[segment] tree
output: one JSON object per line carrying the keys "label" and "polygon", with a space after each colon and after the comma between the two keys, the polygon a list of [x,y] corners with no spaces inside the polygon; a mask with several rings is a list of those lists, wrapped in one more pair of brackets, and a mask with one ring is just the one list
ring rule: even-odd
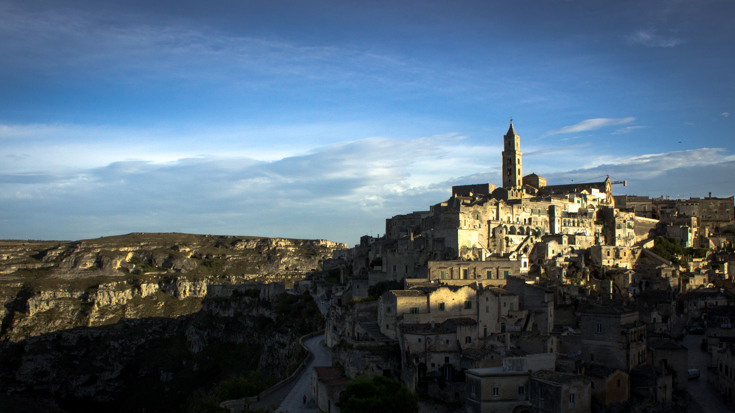
{"label": "tree", "polygon": [[419,409],[417,397],[409,392],[408,388],[399,380],[393,379],[383,376],[376,376],[371,379],[360,377],[348,383],[345,391],[340,394],[338,405],[343,413],[375,413],[379,412],[392,413],[417,413]]}

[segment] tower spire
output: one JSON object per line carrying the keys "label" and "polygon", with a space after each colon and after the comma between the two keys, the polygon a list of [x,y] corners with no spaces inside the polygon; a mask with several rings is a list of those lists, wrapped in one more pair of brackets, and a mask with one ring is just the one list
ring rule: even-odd
{"label": "tower spire", "polygon": [[504,137],[504,150],[502,154],[503,160],[503,187],[507,189],[518,189],[522,188],[522,153],[520,150],[520,138],[514,129],[511,116],[510,125],[507,133]]}

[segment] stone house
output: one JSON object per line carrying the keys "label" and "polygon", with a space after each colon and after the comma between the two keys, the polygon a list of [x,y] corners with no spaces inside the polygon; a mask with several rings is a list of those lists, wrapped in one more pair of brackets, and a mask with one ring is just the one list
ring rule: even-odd
{"label": "stone house", "polygon": [[537,329],[540,334],[551,334],[554,324],[554,292],[551,290],[541,285],[529,284],[526,279],[518,277],[511,277],[507,279],[506,290],[514,294],[519,296],[519,305],[533,315],[534,322]]}
{"label": "stone house", "polygon": [[710,309],[722,306],[727,306],[729,303],[728,297],[724,291],[716,288],[700,288],[688,291],[685,296],[686,306],[686,310],[690,317],[699,317],[704,312],[708,311]]}
{"label": "stone house", "polygon": [[735,393],[735,345],[731,344],[726,344],[720,348],[712,350],[712,367],[708,372],[708,382],[712,384],[720,393],[725,395],[728,399],[732,400]]}
{"label": "stone house", "polygon": [[528,355],[523,357],[505,358],[502,366],[467,370],[465,374],[466,413],[531,413],[533,409],[528,397],[528,390],[530,375],[534,372],[541,370],[554,370],[555,354],[544,354]]}
{"label": "stone house", "polygon": [[651,365],[664,369],[672,375],[672,384],[675,390],[686,391],[688,382],[688,349],[680,344],[671,339],[649,339],[647,346],[648,348],[648,359]]}
{"label": "stone house", "polygon": [[647,402],[657,404],[671,403],[673,394],[672,375],[667,373],[666,371],[654,366],[646,364],[637,366],[630,371],[630,389],[632,397],[636,399],[640,402]]}
{"label": "stone house", "polygon": [[469,282],[481,282],[485,285],[503,286],[509,276],[516,276],[528,271],[528,267],[522,267],[522,261],[499,257],[494,258],[489,258],[484,261],[461,261],[457,260],[447,261],[430,261],[427,263],[428,269],[428,279],[443,282],[450,280],[461,280]]}
{"label": "stone house", "polygon": [[610,367],[600,364],[587,364],[584,369],[584,375],[590,380],[590,384],[593,402],[592,407],[592,411],[605,411],[609,405],[617,403],[623,403],[628,401],[630,396],[629,377],[628,373],[620,369]]}
{"label": "stone house", "polygon": [[617,368],[629,371],[637,365],[645,363],[646,359],[646,326],[638,320],[638,311],[615,306],[606,306],[604,307],[593,307],[580,311],[580,322],[582,354],[584,360],[591,363],[601,363],[613,368]]}
{"label": "stone house", "polygon": [[340,409],[337,405],[340,393],[345,390],[348,379],[343,377],[339,368],[335,367],[328,367],[313,367],[312,374],[312,397],[317,402],[318,408],[322,411],[332,413],[339,413]]}
{"label": "stone house", "polygon": [[529,399],[536,413],[585,413],[591,411],[591,389],[590,380],[584,376],[557,372],[548,370],[540,370],[531,374],[529,382]]}

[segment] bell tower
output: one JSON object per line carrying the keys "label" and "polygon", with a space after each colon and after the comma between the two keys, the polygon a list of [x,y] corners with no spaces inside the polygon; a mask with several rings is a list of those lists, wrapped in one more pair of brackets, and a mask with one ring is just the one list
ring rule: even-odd
{"label": "bell tower", "polygon": [[502,182],[505,189],[522,189],[522,153],[520,150],[520,136],[515,133],[511,117],[510,127],[504,138],[504,151],[502,152],[503,162],[503,171],[502,169],[503,178]]}

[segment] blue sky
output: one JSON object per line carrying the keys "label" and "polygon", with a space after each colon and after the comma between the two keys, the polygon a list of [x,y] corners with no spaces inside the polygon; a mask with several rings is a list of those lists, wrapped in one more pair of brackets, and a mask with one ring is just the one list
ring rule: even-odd
{"label": "blue sky", "polygon": [[422,209],[449,198],[451,185],[500,181],[502,138],[512,115],[524,155],[524,173],[536,172],[556,184],[602,179],[607,174],[630,185],[613,187],[616,194],[682,197],[735,195],[735,26],[735,2],[729,1],[413,1],[200,1],[0,0],[0,238],[79,239],[133,232],[180,232],[327,239],[355,244],[361,234],[383,234],[385,218]]}

